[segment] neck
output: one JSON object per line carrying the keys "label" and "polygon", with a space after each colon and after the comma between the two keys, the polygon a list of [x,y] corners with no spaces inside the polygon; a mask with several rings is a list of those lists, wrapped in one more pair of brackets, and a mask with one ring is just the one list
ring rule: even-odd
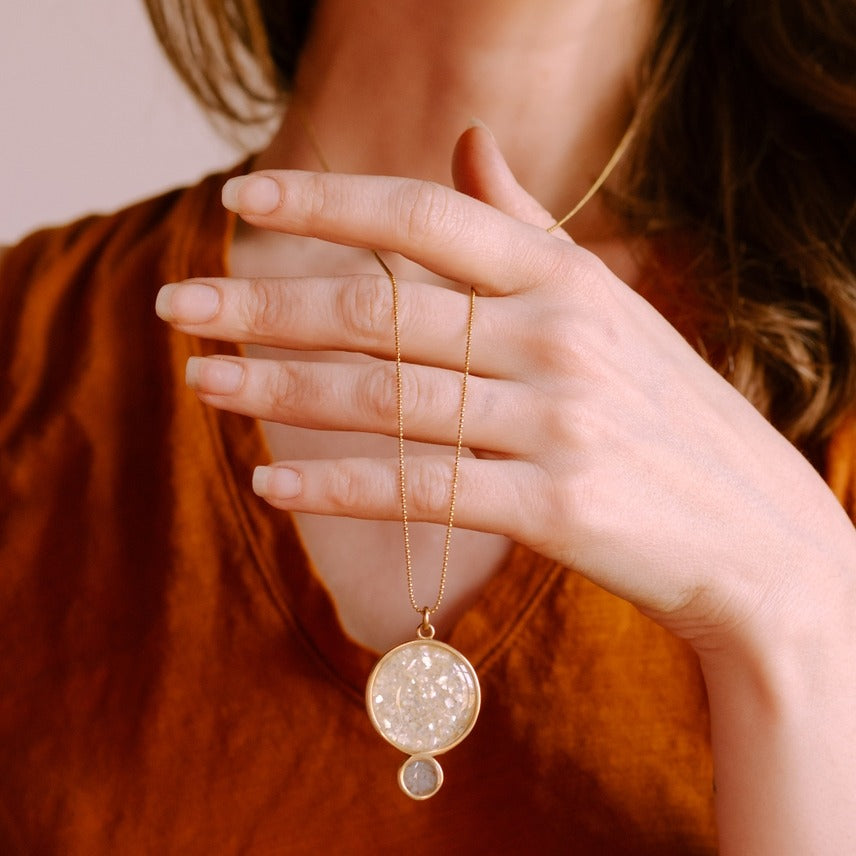
{"label": "neck", "polygon": [[[650,0],[445,0],[399,0],[394,4],[377,0],[322,0],[300,68],[295,96],[311,120],[329,163],[338,171],[404,175],[449,183],[451,151],[458,136],[474,116],[490,126],[518,179],[547,208],[560,216],[583,195],[608,159],[627,126],[633,107],[635,74],[650,31],[652,12]],[[256,162],[259,168],[281,166],[319,168],[297,117],[287,114],[282,126]],[[598,205],[591,205],[575,219],[575,234],[596,232]]]}

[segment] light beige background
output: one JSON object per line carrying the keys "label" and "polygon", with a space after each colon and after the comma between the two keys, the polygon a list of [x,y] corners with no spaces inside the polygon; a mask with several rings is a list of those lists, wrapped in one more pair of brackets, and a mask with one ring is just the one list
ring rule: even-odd
{"label": "light beige background", "polygon": [[141,0],[0,0],[0,244],[8,244],[40,225],[65,221],[89,211],[107,211],[174,185],[187,183],[214,169],[236,162],[241,155],[216,135],[170,69],[153,36]]}

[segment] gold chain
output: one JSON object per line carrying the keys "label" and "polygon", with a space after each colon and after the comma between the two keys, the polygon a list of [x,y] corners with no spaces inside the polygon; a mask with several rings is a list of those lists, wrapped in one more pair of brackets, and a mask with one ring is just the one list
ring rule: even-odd
{"label": "gold chain", "polygon": [[[398,457],[398,474],[407,587],[411,607],[423,617],[417,632],[421,638],[433,638],[434,631],[429,617],[439,609],[445,594],[456,503],[469,377],[476,292],[470,287],[464,361],[462,372],[460,400],[455,451],[450,488],[450,498],[438,592],[433,605],[420,607],[415,597],[407,504],[407,490],[402,369],[399,310],[399,289],[395,275],[377,251],[372,250],[372,254],[388,279],[391,285],[396,387]],[[635,133],[636,123],[631,122],[606,165],[582,199],[563,217],[546,230],[551,233],[565,225],[595,194],[607,179],[625,152]],[[296,111],[311,146],[325,173],[331,171],[319,143],[310,120],[301,107],[295,103]]]}
{"label": "gold chain", "polygon": [[399,484],[408,597],[412,608],[423,616],[421,629],[428,634],[430,615],[437,611],[444,598],[457,495],[457,489],[463,440],[463,430],[469,378],[472,336],[475,308],[475,290],[470,287],[464,362],[461,383],[460,401],[454,459],[450,487],[450,498],[438,592],[433,605],[420,607],[415,599],[407,506],[405,439],[403,411],[403,387],[401,371],[401,360],[398,287],[394,274],[378,254],[373,253],[390,281],[393,301],[393,322],[397,403],[398,455]]}
{"label": "gold chain", "polygon": [[636,121],[631,121],[604,168],[586,193],[574,207],[559,220],[547,228],[547,232],[552,233],[563,226],[582,209],[585,204],[594,196],[607,179],[623,156],[636,132]]}

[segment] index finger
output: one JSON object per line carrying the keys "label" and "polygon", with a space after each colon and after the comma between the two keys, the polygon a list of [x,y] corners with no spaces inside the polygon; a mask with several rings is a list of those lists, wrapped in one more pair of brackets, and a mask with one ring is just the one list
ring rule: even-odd
{"label": "index finger", "polygon": [[254,225],[281,232],[314,237],[341,244],[397,252],[444,277],[475,286],[480,294],[501,295],[525,291],[555,277],[558,267],[570,251],[583,252],[539,228],[513,218],[480,201],[438,183],[402,178],[293,171],[267,171],[231,179],[223,188],[223,204]]}

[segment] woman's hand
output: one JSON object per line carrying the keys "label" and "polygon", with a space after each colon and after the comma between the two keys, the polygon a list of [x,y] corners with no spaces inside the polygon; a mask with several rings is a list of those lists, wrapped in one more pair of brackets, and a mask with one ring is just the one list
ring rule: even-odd
{"label": "woman's hand", "polygon": [[[438,274],[477,289],[465,441],[477,457],[462,459],[455,518],[459,526],[502,533],[579,570],[601,586],[629,600],[698,649],[710,699],[721,853],[728,854],[850,853],[856,836],[856,734],[852,666],[856,653],[856,535],[840,505],[802,456],[688,346],[668,322],[591,253],[544,229],[552,219],[515,184],[488,134],[476,129],[463,137],[455,161],[456,184],[467,193],[413,180],[285,172],[254,176],[226,185],[225,203],[258,227],[402,254]],[[369,353],[378,359],[367,364],[208,358],[189,365],[189,380],[203,400],[215,406],[299,426],[397,434],[390,284],[381,273],[305,280],[213,280],[166,287],[158,301],[162,317],[197,335],[297,349]],[[406,436],[452,445],[455,440],[468,299],[455,291],[418,282],[401,282],[400,309]],[[392,519],[400,517],[396,459],[289,460],[258,471],[255,490],[279,508],[316,513]],[[448,511],[452,458],[412,456],[408,463],[410,518],[444,523]]]}
{"label": "woman's hand", "polygon": [[[455,521],[461,527],[501,533],[575,568],[700,647],[721,645],[753,625],[768,627],[797,609],[810,609],[819,592],[849,590],[847,560],[854,555],[852,528],[834,498],[806,461],[760,414],[697,355],[667,321],[593,255],[562,235],[545,232],[552,219],[512,180],[487,134],[476,129],[460,144],[456,162],[458,184],[490,204],[444,186],[412,180],[281,171],[234,180],[225,189],[224,202],[253,226],[401,254],[441,276],[474,287],[477,293],[464,443],[477,455],[461,461]],[[196,335],[296,349],[364,352],[380,359],[366,364],[213,358],[195,362],[189,377],[203,400],[215,406],[290,425],[393,434],[397,431],[390,283],[380,271],[375,275],[273,280],[209,280],[169,287],[158,300],[161,316]],[[454,445],[469,297],[435,285],[399,283],[405,430],[408,438]],[[255,490],[279,508],[315,513],[395,520],[401,515],[395,459],[288,460],[258,471]],[[408,461],[410,519],[446,522],[453,460],[448,456],[417,456]],[[194,296],[200,282],[212,289],[209,308],[201,310]]]}

